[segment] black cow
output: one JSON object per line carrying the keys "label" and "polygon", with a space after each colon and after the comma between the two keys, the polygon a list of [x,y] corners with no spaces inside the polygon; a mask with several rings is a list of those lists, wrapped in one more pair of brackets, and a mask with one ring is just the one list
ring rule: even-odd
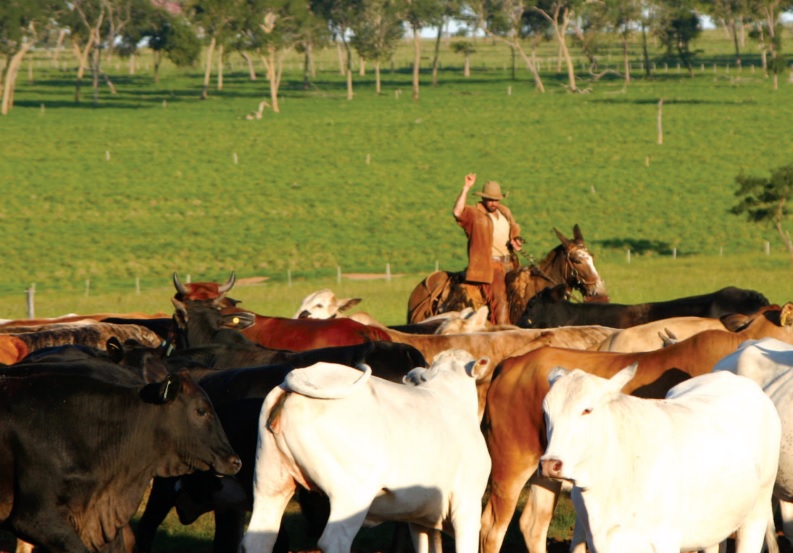
{"label": "black cow", "polygon": [[692,316],[714,318],[736,313],[751,315],[755,313],[761,308],[769,305],[767,298],[757,291],[727,287],[712,293],[675,299],[666,301],[627,305],[610,303],[571,303],[563,286],[559,285],[542,291],[530,300],[518,324],[524,328],[551,328],[564,326],[600,325],[615,328],[626,328],[662,319],[683,316]]}
{"label": "black cow", "polygon": [[10,367],[0,371],[0,527],[53,553],[79,553],[124,551],[122,530],[134,515],[152,476],[179,476],[198,470],[213,469],[221,474],[232,475],[239,471],[241,462],[230,446],[208,397],[186,373],[168,375],[160,383],[140,384],[140,378],[126,375],[117,365],[101,360],[94,360],[105,365],[92,367],[78,362]]}
{"label": "black cow", "polygon": [[[283,381],[286,375],[292,368],[305,367],[321,361],[357,366],[364,363],[371,367],[374,375],[396,382],[401,382],[402,377],[413,368],[428,365],[423,356],[417,349],[405,344],[386,342],[371,342],[366,344],[325,348],[290,354],[289,364],[216,371],[203,377],[199,382],[212,400],[231,443],[242,459],[244,468],[233,478],[217,478],[198,473],[179,479],[178,488],[175,479],[156,479],[136,532],[137,547],[143,553],[151,551],[156,530],[172,507],[176,505],[180,520],[186,525],[192,522],[201,514],[214,509],[216,527],[212,551],[219,553],[236,551],[244,531],[245,514],[251,510],[254,461],[257,441],[259,412],[265,396]],[[309,522],[310,531],[319,535],[329,514],[328,499],[302,491],[300,495],[301,507]],[[286,536],[280,533],[275,552],[286,552],[288,547]]]}

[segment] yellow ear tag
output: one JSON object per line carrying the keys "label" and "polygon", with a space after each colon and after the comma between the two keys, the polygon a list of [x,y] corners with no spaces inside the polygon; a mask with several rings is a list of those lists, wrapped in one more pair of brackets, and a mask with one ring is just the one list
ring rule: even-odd
{"label": "yellow ear tag", "polygon": [[784,310],[781,316],[781,321],[780,319],[781,326],[787,326],[791,325],[791,312],[788,310]]}
{"label": "yellow ear tag", "polygon": [[233,320],[234,325],[239,324],[240,320],[238,317],[234,317]]}

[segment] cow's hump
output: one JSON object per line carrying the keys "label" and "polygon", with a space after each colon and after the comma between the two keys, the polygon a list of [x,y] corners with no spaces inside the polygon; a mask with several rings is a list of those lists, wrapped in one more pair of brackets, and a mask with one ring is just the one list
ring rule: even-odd
{"label": "cow's hump", "polygon": [[369,379],[371,375],[371,368],[365,365],[358,369],[344,365],[332,363],[320,362],[305,368],[295,369],[289,372],[284,381],[284,387],[288,392],[292,392],[318,399],[338,399],[346,397],[363,386]]}

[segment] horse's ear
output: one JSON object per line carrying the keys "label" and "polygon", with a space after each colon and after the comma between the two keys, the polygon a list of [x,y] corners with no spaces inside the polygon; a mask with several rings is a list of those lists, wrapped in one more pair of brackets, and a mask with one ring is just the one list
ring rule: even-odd
{"label": "horse's ear", "polygon": [[581,232],[578,224],[575,224],[573,228],[574,237],[574,241],[583,243],[584,239]]}
{"label": "horse's ear", "polygon": [[558,238],[562,244],[566,247],[568,247],[570,240],[565,237],[559,230],[554,227],[554,230]]}

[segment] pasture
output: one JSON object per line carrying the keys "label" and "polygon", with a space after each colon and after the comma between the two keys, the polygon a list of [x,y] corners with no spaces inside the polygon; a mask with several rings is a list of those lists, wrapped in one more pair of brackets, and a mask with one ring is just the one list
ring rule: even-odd
{"label": "pasture", "polygon": [[[304,91],[299,57],[288,58],[279,115],[266,111],[260,120],[245,119],[268,94],[263,72],[252,82],[239,58],[230,58],[222,91],[211,87],[209,100],[200,100],[202,68],[183,70],[165,65],[159,84],[154,83],[146,56],[131,76],[125,61],[111,60],[104,65],[119,91],[115,96],[102,87],[96,109],[84,84],[82,104],[73,103],[75,67],[68,55],[54,67],[45,52],[36,52],[31,75],[21,71],[14,110],[0,121],[4,145],[0,152],[0,223],[5,238],[0,243],[0,318],[25,317],[25,290],[35,283],[36,316],[113,311],[172,312],[172,271],[196,280],[225,280],[232,268],[242,280],[230,294],[246,308],[269,315],[292,316],[306,294],[327,286],[340,297],[364,297],[360,308],[387,324],[403,323],[408,294],[433,269],[462,270],[466,259],[464,236],[451,217],[451,208],[467,171],[498,181],[511,194],[506,202],[522,225],[528,253],[539,259],[557,243],[553,226],[567,234],[579,223],[613,302],[634,303],[704,293],[729,285],[760,290],[775,304],[793,299],[790,261],[772,229],[753,225],[729,213],[737,173],[763,175],[793,159],[788,127],[793,115],[793,88],[784,77],[777,92],[759,70],[759,56],[751,49],[741,70],[730,66],[729,43],[714,31],[702,39],[703,54],[692,79],[656,53],[653,78],[644,78],[637,68],[629,86],[615,77],[579,82],[587,94],[568,94],[549,60],[543,67],[547,93],[537,94],[525,69],[519,65],[513,81],[506,47],[480,39],[469,79],[462,76],[462,58],[444,47],[439,86],[430,86],[429,69],[423,68],[420,101],[411,102],[407,44],[399,53],[394,73],[384,69],[384,94],[376,96],[372,72],[354,76],[356,97],[348,102],[332,48],[320,53],[317,79]],[[183,527],[171,517],[159,550],[202,552],[211,550],[211,516],[205,516],[195,526]],[[558,515],[551,537],[565,540],[572,526],[569,510]],[[382,535],[366,533],[360,549],[382,547]],[[663,98],[663,145],[657,144],[657,109]],[[509,551],[523,549],[516,526],[507,538]],[[374,274],[380,278],[358,279],[356,274]]]}

